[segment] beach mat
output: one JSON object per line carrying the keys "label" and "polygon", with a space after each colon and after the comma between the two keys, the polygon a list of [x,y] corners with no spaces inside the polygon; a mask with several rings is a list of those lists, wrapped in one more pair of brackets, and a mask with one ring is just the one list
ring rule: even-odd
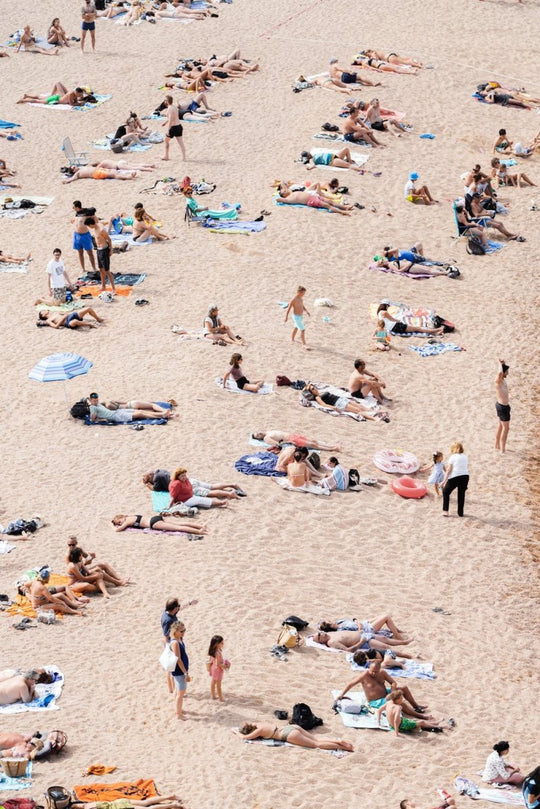
{"label": "beach mat", "polygon": [[[274,393],[274,387],[272,383],[266,383],[255,393],[240,389],[233,380],[229,378],[224,389],[228,392],[239,394],[254,395],[266,395]],[[223,390],[223,377],[219,377],[215,379],[216,386]]]}
{"label": "beach mat", "polygon": [[262,451],[241,456],[234,464],[236,470],[246,475],[253,475],[271,477],[286,477],[286,472],[276,471],[277,455],[273,453]]}
{"label": "beach mat", "polygon": [[155,783],[153,779],[138,779],[137,781],[131,782],[101,783],[78,785],[73,785],[73,791],[78,801],[82,802],[107,801],[111,801],[124,798],[139,800],[144,800],[158,795]]}
{"label": "beach mat", "polygon": [[[369,712],[355,713],[350,713],[342,710],[338,710],[338,714],[344,725],[349,728],[372,729],[390,731],[391,729],[386,719],[385,715],[381,715],[381,723],[379,726],[375,715]],[[350,702],[359,705],[366,705],[366,699],[363,692],[348,692],[347,695],[351,700],[343,700],[343,703]],[[342,693],[338,690],[331,690],[334,701]]]}
{"label": "beach mat", "polygon": [[[16,615],[21,615],[32,619],[36,619],[36,612],[32,606],[31,601],[28,597],[17,594],[13,603],[5,609],[5,614],[13,616]],[[68,576],[54,573],[50,573],[49,586],[59,586],[66,585],[70,582]],[[27,572],[31,578],[35,578],[37,574],[36,570]],[[63,619],[63,613],[55,613],[57,619]],[[49,605],[45,605],[44,609],[47,610],[51,608]]]}
{"label": "beach mat", "polygon": [[28,270],[28,261],[21,264],[10,263],[0,262],[0,273],[10,274],[11,273],[15,273],[26,274]]}
{"label": "beach mat", "polygon": [[24,776],[14,778],[7,776],[0,768],[0,791],[6,791],[10,790],[15,791],[32,787],[31,779],[32,773],[32,761],[28,759],[26,770]]}
{"label": "beach mat", "polygon": [[[433,670],[433,664],[429,663],[420,663],[416,660],[405,660],[405,668],[392,668],[384,667],[392,677],[399,677],[415,679],[421,679],[434,680],[436,676]],[[368,665],[361,666],[354,662],[354,653],[347,653],[347,659],[350,664],[352,670],[357,671],[367,670]]]}

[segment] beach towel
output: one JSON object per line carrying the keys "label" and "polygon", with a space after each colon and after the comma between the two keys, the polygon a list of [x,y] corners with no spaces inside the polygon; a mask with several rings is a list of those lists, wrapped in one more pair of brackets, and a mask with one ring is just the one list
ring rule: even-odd
{"label": "beach towel", "polygon": [[151,491],[152,505],[153,511],[157,513],[161,513],[167,510],[169,506],[171,500],[171,496],[169,492],[163,492]]}
{"label": "beach towel", "polygon": [[201,226],[213,232],[244,233],[256,233],[264,231],[267,227],[265,221],[253,221],[249,220],[235,221],[219,221],[208,218],[200,222]]}
{"label": "beach towel", "polygon": [[324,651],[335,653],[335,652],[340,653],[344,650],[335,649],[319,643],[314,640],[314,635],[311,635],[304,638],[306,646],[310,646],[318,649]]}
{"label": "beach towel", "polygon": [[10,129],[16,127],[21,125],[19,124],[7,121],[0,119],[0,129]]}
{"label": "beach towel", "polygon": [[[172,329],[175,334],[178,334],[178,341],[181,342],[191,340],[198,340],[205,339],[204,329],[188,330],[183,330],[181,326],[177,326]],[[208,344],[212,345],[212,341],[207,340]]]}
{"label": "beach towel", "polygon": [[85,301],[80,301],[74,300],[70,302],[62,304],[54,305],[42,303],[35,306],[36,313],[43,309],[49,311],[61,312],[63,313],[80,309],[87,305]]}
{"label": "beach towel", "polygon": [[48,684],[46,683],[36,684],[36,698],[32,701],[28,703],[19,702],[8,705],[0,705],[0,714],[13,714],[31,711],[59,710],[56,701],[61,695],[64,682],[64,677],[61,671],[54,665],[45,665],[45,670],[55,676],[54,682]]}
{"label": "beach towel", "polygon": [[409,346],[409,349],[417,353],[422,357],[435,356],[439,355],[448,351],[462,351],[463,348],[454,343],[435,343],[421,346]]}
{"label": "beach towel", "polygon": [[105,801],[111,801],[123,798],[132,798],[136,800],[144,800],[158,795],[155,783],[153,779],[139,779],[134,782],[97,783],[73,786],[73,791],[78,801],[84,802]]}
{"label": "beach towel", "polygon": [[487,243],[488,245],[486,252],[486,254],[490,254],[498,251],[502,249],[506,246],[505,244],[494,241],[490,239],[489,238]]}
{"label": "beach towel", "polygon": [[[369,155],[353,152],[351,152],[351,158],[356,164],[360,166],[366,163],[369,159]],[[332,165],[325,166],[323,165],[318,165],[317,168],[320,168],[332,170],[333,172],[338,171],[347,171],[350,169],[343,168],[339,168]],[[314,155],[324,153],[330,151],[335,155],[337,155],[339,151],[327,149],[313,149],[310,154]]]}
{"label": "beach towel", "polygon": [[138,246],[149,245],[153,243],[153,237],[151,237],[145,241],[135,240],[133,238],[133,234],[130,232],[113,233],[115,232],[109,234],[113,245],[120,245],[126,242],[130,246]]}
{"label": "beach towel", "polygon": [[112,94],[99,94],[95,93],[94,96],[97,100],[96,103],[88,103],[78,106],[73,106],[66,104],[50,104],[30,103],[29,106],[37,107],[50,110],[53,109],[57,110],[85,111],[91,110],[96,108],[112,98]]}
{"label": "beach towel", "polygon": [[[111,141],[113,136],[106,136],[106,137],[89,143],[94,148],[100,150],[111,150]],[[149,150],[153,144],[149,143],[147,144],[133,143],[123,149],[123,152],[129,151],[134,152],[138,151],[141,152]]]}
{"label": "beach towel", "polygon": [[[363,692],[348,692],[346,696],[350,698],[349,700],[345,699],[341,702],[342,707],[337,711],[344,725],[351,728],[372,729],[383,730],[387,731],[391,730],[384,714],[381,715],[381,725],[378,724],[375,714],[368,711],[366,704],[366,699]],[[366,706],[365,710],[359,713],[355,712],[348,712],[345,708],[355,706]],[[337,690],[332,690],[332,695],[335,701],[341,692]]]}
{"label": "beach towel", "polygon": [[19,273],[26,274],[28,270],[28,262],[25,261],[24,263],[20,264],[0,262],[0,273]]}
{"label": "beach towel", "polygon": [[[77,295],[90,295],[95,298],[99,297],[102,291],[101,284],[82,285],[78,288]],[[123,286],[115,282],[115,294],[121,297],[129,297],[133,291],[131,286]]]}
{"label": "beach towel", "polygon": [[[436,676],[433,670],[433,664],[429,663],[420,663],[414,660],[405,660],[405,668],[385,668],[392,677],[397,677],[434,680]],[[367,665],[361,666],[354,662],[354,653],[347,653],[347,659],[352,669],[356,671],[367,669]]]}
{"label": "beach towel", "polygon": [[[250,395],[265,395],[274,393],[274,387],[272,383],[264,383],[262,387],[258,390],[256,394],[252,392],[240,389],[230,377],[226,382],[225,391]],[[215,379],[216,385],[221,389],[223,389],[223,377],[219,377]]]}
{"label": "beach towel", "polygon": [[32,761],[28,759],[25,775],[21,777],[14,778],[7,776],[0,768],[0,791],[9,790],[19,790],[32,787],[31,781],[32,771]]}
{"label": "beach towel", "polygon": [[98,763],[90,765],[85,772],[86,775],[102,775],[111,773],[117,769],[116,765],[109,766]]}
{"label": "beach towel", "polygon": [[234,464],[236,470],[247,475],[257,475],[271,477],[286,477],[286,472],[276,471],[277,456],[273,453],[264,451],[256,453],[249,454],[242,456]]}
{"label": "beach towel", "polygon": [[[146,273],[125,273],[115,272],[113,275],[116,286],[116,284],[124,286],[136,286],[142,283],[146,277]],[[84,284],[100,284],[101,281],[90,278],[88,274],[81,276],[78,280]]]}
{"label": "beach towel", "polygon": [[15,545],[11,545],[7,540],[0,540],[0,553],[1,555],[5,555],[9,553],[17,547]]}
{"label": "beach towel", "polygon": [[285,478],[279,478],[275,477],[275,482],[283,488],[288,491],[304,493],[310,493],[316,495],[330,496],[330,489],[325,489],[314,484],[310,483],[306,483],[301,487],[296,487],[290,484],[290,482]]}
{"label": "beach towel", "polygon": [[[6,608],[5,613],[9,615],[21,615],[32,619],[36,618],[36,612],[32,606],[30,599],[28,597],[17,594],[14,601],[10,606]],[[66,585],[70,582],[68,576],[51,572],[48,584],[50,587]],[[24,572],[31,579],[36,579],[39,568]],[[63,619],[64,613],[55,613],[57,619]],[[50,608],[47,604],[43,609],[47,610]]]}
{"label": "beach towel", "polygon": [[[24,199],[27,199],[33,202],[37,206],[45,206],[49,205],[54,201],[54,197],[46,197],[30,195],[20,195],[8,194],[0,197],[0,206],[4,205],[8,197],[14,202],[19,202]],[[22,212],[26,212],[34,209],[22,209]],[[18,209],[10,209],[13,210],[20,210]]]}
{"label": "beach towel", "polygon": [[466,795],[476,800],[481,800],[518,807],[527,806],[521,792],[515,792],[505,789],[485,788],[479,787],[469,779],[464,776],[459,775],[454,778],[454,786],[460,795]]}
{"label": "beach towel", "polygon": [[[2,42],[2,47],[18,47],[20,41],[22,30],[13,35],[11,35],[3,44]],[[48,50],[53,50],[56,46],[47,42],[47,38],[39,35],[35,35],[35,44],[41,48]],[[32,52],[30,49],[28,52]],[[31,48],[31,44],[29,47]]]}
{"label": "beach towel", "polygon": [[[392,263],[387,267],[379,265],[375,262],[370,262],[368,269],[379,271],[386,273],[392,273],[400,275],[402,277],[416,280],[420,280],[432,278],[437,276],[423,274],[419,272],[415,273],[410,271],[404,272],[399,271],[396,264]],[[442,272],[440,276],[445,276]],[[421,265],[417,266],[421,268]]]}
{"label": "beach towel", "polygon": [[346,140],[342,134],[338,133],[324,132],[313,134],[312,138],[318,140],[323,140],[331,142],[340,142],[347,143],[356,147],[373,148],[371,143],[361,140],[359,140],[351,144],[351,142]]}
{"label": "beach towel", "polygon": [[[388,313],[400,321],[412,327],[419,326],[423,328],[434,328],[434,323],[435,311],[422,307],[412,307],[403,303],[393,302],[388,306]],[[431,334],[422,332],[409,332],[407,333],[391,334],[392,337],[415,337],[430,338]],[[376,321],[377,315],[378,303],[372,303],[369,307],[369,313],[371,318]]]}

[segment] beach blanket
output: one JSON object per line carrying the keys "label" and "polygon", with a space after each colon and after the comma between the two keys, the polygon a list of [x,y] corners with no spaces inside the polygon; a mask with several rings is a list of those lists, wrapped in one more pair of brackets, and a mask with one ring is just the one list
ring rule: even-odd
{"label": "beach blanket", "polygon": [[[10,606],[6,608],[5,613],[9,615],[21,615],[32,619],[36,618],[36,612],[32,606],[31,601],[28,597],[17,594],[14,601]],[[65,575],[50,573],[49,586],[61,586],[69,583],[69,578]],[[37,578],[38,569],[27,571],[24,573],[31,579]],[[63,619],[64,613],[55,613],[57,619]],[[47,604],[45,610],[50,609]]]}
{"label": "beach blanket", "polygon": [[131,232],[113,233],[115,232],[109,234],[113,245],[120,245],[126,242],[130,246],[138,246],[149,245],[153,243],[153,237],[151,237],[145,241],[135,240],[133,239],[133,235]]}
{"label": "beach blanket", "polygon": [[16,127],[21,125],[19,124],[7,121],[0,119],[0,129],[10,129]]}
{"label": "beach blanket", "polygon": [[[4,205],[8,197],[14,202],[19,202],[23,199],[27,199],[33,202],[37,206],[45,206],[49,205],[54,201],[54,197],[46,197],[31,195],[22,195],[8,194],[0,197],[0,206]],[[22,212],[27,212],[34,209],[22,209]],[[9,209],[12,210],[21,210],[19,209]]]}
{"label": "beach blanket", "polygon": [[[256,394],[252,392],[240,389],[233,380],[229,378],[224,389],[229,392],[251,395],[265,395],[274,393],[274,387],[272,383],[264,383],[262,387],[258,390]],[[219,377],[215,379],[216,385],[223,390],[223,377]]]}
{"label": "beach blanket", "polygon": [[[433,328],[433,319],[435,316],[435,311],[422,307],[412,307],[403,303],[393,302],[388,306],[388,313],[400,321],[412,327],[418,326],[424,328]],[[429,333],[418,332],[399,334],[392,333],[392,337],[405,337],[414,336],[426,338],[430,337]],[[376,321],[377,315],[378,303],[372,303],[369,307],[369,313],[371,318]]]}
{"label": "beach blanket", "polygon": [[[2,47],[7,47],[14,48],[18,47],[20,40],[22,31],[10,36],[6,41],[2,43]],[[47,38],[39,35],[35,35],[35,44],[41,48],[48,50],[53,50],[56,46],[47,42]],[[25,47],[23,45],[22,51]],[[30,49],[28,52],[32,52]]]}
{"label": "beach blanket", "polygon": [[36,685],[36,698],[32,701],[28,703],[19,702],[8,705],[0,705],[0,714],[13,714],[31,711],[59,710],[56,701],[61,695],[64,682],[64,677],[61,671],[55,665],[48,665],[43,667],[56,678],[51,684],[44,683]]}
{"label": "beach blanket", "polygon": [[[99,150],[111,150],[111,141],[113,136],[110,135],[95,141],[89,142],[92,147]],[[123,149],[123,152],[129,151],[134,152],[141,152],[149,150],[153,144],[149,143],[147,144],[133,143]]]}
{"label": "beach blanket", "polygon": [[277,456],[273,453],[264,451],[256,453],[249,454],[242,456],[234,464],[236,470],[247,475],[257,475],[271,477],[286,477],[286,472],[276,471]]}
{"label": "beach blanket", "polygon": [[[381,725],[378,724],[375,714],[368,711],[365,696],[362,692],[348,692],[346,696],[350,698],[349,700],[344,700],[340,703],[342,707],[338,709],[338,714],[346,727],[354,728],[383,730],[387,731],[391,730],[384,714],[381,715]],[[362,712],[350,712],[345,709],[348,707],[352,708],[353,706],[366,706]],[[342,693],[338,690],[331,690],[334,701]]]}
{"label": "beach blanket", "polygon": [[161,513],[168,509],[171,498],[169,492],[161,492],[151,491],[152,505],[153,511],[157,513]]}
{"label": "beach blanket", "polygon": [[26,274],[28,269],[28,262],[25,262],[21,264],[15,263],[10,263],[0,262],[0,273],[19,273]]}
{"label": "beach blanket", "polygon": [[[115,272],[113,274],[115,285],[130,286],[136,286],[142,283],[146,277],[146,273],[125,273]],[[92,278],[87,274],[86,274],[77,279],[85,285],[91,285],[95,284],[100,285],[100,280],[96,280]]]}
{"label": "beach blanket", "polygon": [[[347,143],[351,146],[351,141],[347,141],[343,135],[339,133],[325,132],[321,132],[313,135],[312,138],[318,140],[323,140],[331,142],[340,142]],[[352,144],[352,145],[362,147],[369,148],[373,148],[370,143],[362,140],[358,140]]]}
{"label": "beach blanket", "polygon": [[488,247],[486,251],[486,254],[490,254],[498,251],[502,249],[506,246],[505,244],[501,243],[488,239]]}
{"label": "beach blanket", "polygon": [[35,311],[38,312],[42,309],[50,311],[61,312],[63,313],[76,310],[82,308],[86,305],[85,301],[80,301],[74,300],[70,302],[62,304],[54,305],[42,303],[35,306]]}
{"label": "beach blanket", "polygon": [[9,790],[19,790],[32,787],[31,781],[32,771],[32,761],[28,759],[25,775],[21,777],[14,778],[7,776],[0,768],[0,791]]}
{"label": "beach blanket", "polygon": [[409,346],[409,349],[417,353],[422,357],[435,356],[439,355],[448,351],[462,351],[463,348],[454,343],[435,343],[421,346]]}
{"label": "beach blanket", "polygon": [[265,221],[253,221],[249,220],[233,221],[218,221],[214,219],[207,218],[200,222],[202,227],[208,229],[212,232],[245,233],[256,233],[264,231],[267,227]]}
{"label": "beach blanket", "polygon": [[[173,332],[178,335],[178,341],[182,342],[190,340],[198,340],[205,339],[204,329],[186,330],[182,334],[182,327],[178,326],[173,328]],[[207,340],[208,344],[212,344],[210,340]]]}
{"label": "beach blanket", "polygon": [[85,111],[91,110],[96,108],[112,98],[112,94],[99,94],[95,93],[94,96],[97,100],[96,103],[88,103],[78,106],[73,106],[66,104],[50,104],[30,103],[29,106],[38,107],[42,109],[53,109],[57,110]]}
{"label": "beach blanket", "polygon": [[284,489],[288,491],[304,493],[310,493],[316,495],[330,496],[331,491],[328,489],[323,488],[311,483],[306,483],[300,487],[296,487],[290,484],[290,482],[285,478],[279,478],[275,477],[274,481]]}
{"label": "beach blanket", "polygon": [[142,800],[157,796],[157,789],[153,779],[139,779],[134,782],[96,783],[73,786],[73,791],[78,801],[83,802],[106,801],[111,801],[123,798]]}
{"label": "beach blanket", "polygon": [[[142,425],[159,425],[166,424],[169,419],[165,418],[153,418],[141,419],[134,421],[125,423],[111,422],[91,422],[88,414],[85,418],[84,423],[89,426],[129,426],[141,424]],[[170,409],[171,407],[170,403],[166,402],[153,402],[164,409]]]}
{"label": "beach blanket", "polygon": [[476,800],[481,800],[518,807],[527,806],[521,792],[515,792],[502,788],[485,788],[479,787],[472,781],[464,776],[459,775],[454,778],[454,786],[460,795],[466,795]]}
{"label": "beach blanket", "polygon": [[0,553],[1,555],[5,555],[9,553],[17,547],[15,545],[11,545],[7,540],[3,539],[4,540],[0,540]]}
{"label": "beach blanket", "polygon": [[[421,663],[414,660],[406,660],[405,664],[405,668],[385,668],[392,677],[397,677],[434,680],[436,676],[433,670],[433,664],[429,663]],[[361,666],[354,662],[354,653],[347,653],[347,659],[352,669],[356,671],[367,669],[367,665]]]}
{"label": "beach blanket", "polygon": [[[392,273],[400,275],[402,277],[416,280],[420,280],[432,278],[437,276],[424,274],[417,272],[401,272],[395,263],[391,263],[388,267],[379,265],[375,262],[371,262],[368,267],[370,270],[374,270],[392,274]],[[423,265],[414,265],[420,267]],[[440,276],[444,276],[443,272]]]}

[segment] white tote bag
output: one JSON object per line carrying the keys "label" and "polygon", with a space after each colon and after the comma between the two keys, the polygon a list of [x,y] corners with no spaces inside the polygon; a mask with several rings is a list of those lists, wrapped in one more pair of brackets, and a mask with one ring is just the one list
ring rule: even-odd
{"label": "white tote bag", "polygon": [[169,643],[164,648],[159,658],[159,662],[163,669],[168,672],[172,672],[176,667],[178,659],[172,650]]}

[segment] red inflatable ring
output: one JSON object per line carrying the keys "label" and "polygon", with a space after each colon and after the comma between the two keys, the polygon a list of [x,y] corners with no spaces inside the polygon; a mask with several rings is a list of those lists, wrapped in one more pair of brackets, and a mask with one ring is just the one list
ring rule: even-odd
{"label": "red inflatable ring", "polygon": [[427,492],[426,486],[421,482],[406,476],[403,476],[391,482],[392,488],[396,493],[405,498],[421,498],[425,496]]}

